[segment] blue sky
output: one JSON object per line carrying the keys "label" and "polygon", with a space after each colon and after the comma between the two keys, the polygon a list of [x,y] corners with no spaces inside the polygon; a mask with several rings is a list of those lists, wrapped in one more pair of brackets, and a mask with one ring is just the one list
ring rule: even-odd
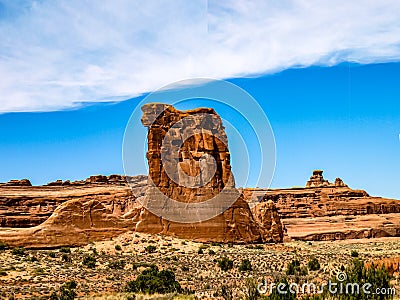
{"label": "blue sky", "polygon": [[[400,3],[396,1],[382,1],[366,4],[362,1],[323,2],[285,1],[226,1],[222,4],[212,1],[149,1],[140,5],[130,1],[105,2],[101,6],[91,1],[0,1],[0,182],[16,178],[30,178],[35,185],[58,179],[81,179],[93,174],[123,173],[121,153],[124,129],[135,106],[147,93],[177,80],[198,77],[226,79],[248,91],[260,104],[268,117],[275,134],[277,152],[276,171],[272,187],[302,186],[316,167],[325,170],[325,176],[331,181],[339,176],[352,187],[365,189],[373,195],[399,198],[400,134]],[[240,152],[231,146],[233,171],[240,174]]]}

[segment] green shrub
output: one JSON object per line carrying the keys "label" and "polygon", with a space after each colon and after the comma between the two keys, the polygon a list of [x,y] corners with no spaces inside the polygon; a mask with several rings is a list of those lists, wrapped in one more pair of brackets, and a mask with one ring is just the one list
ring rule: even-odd
{"label": "green shrub", "polygon": [[96,262],[96,258],[92,255],[85,255],[85,256],[82,263],[84,263],[82,264],[89,268],[95,268]]}
{"label": "green shrub", "polygon": [[75,299],[77,295],[75,291],[76,286],[77,286],[76,282],[72,280],[66,283],[62,286],[60,287],[59,292],[60,293],[53,292],[50,297],[50,300],[71,300]]}
{"label": "green shrub", "polygon": [[26,254],[26,252],[24,251],[26,251],[24,247],[17,247],[12,249],[12,254],[15,255],[22,256]]}
{"label": "green shrub", "polygon": [[320,269],[320,264],[318,260],[319,259],[313,258],[311,258],[308,263],[308,267],[311,271],[315,271]]}
{"label": "green shrub", "polygon": [[233,243],[231,242],[228,243],[228,248],[232,248],[233,247]]}
{"label": "green shrub", "polygon": [[115,250],[120,251],[122,250],[122,247],[119,245],[115,245]]}
{"label": "green shrub", "polygon": [[197,252],[199,254],[203,254],[203,249],[200,247]]}
{"label": "green shrub", "polygon": [[32,262],[34,262],[38,261],[37,257],[33,256],[32,256],[28,259]]}
{"label": "green shrub", "polygon": [[351,252],[351,257],[354,257],[355,258],[359,256],[359,253],[357,251],[353,250]]}
{"label": "green shrub", "polygon": [[159,271],[157,267],[154,266],[145,270],[134,280],[128,282],[124,291],[134,293],[139,292],[149,294],[159,293],[162,294],[177,292],[181,292],[182,289],[179,283],[175,279],[175,274],[170,270],[165,270]]}
{"label": "green shrub", "polygon": [[108,264],[108,267],[112,269],[124,269],[126,264],[127,263],[123,260],[115,260],[117,261],[113,261]]}
{"label": "green shrub", "polygon": [[233,268],[233,261],[226,257],[224,257],[217,262],[218,266],[222,269],[220,270],[227,271]]}
{"label": "green shrub", "polygon": [[248,259],[243,259],[239,267],[239,271],[243,272],[246,271],[250,271],[252,270],[252,266],[250,260]]}
{"label": "green shrub", "polygon": [[304,266],[300,268],[300,272],[299,274],[300,276],[304,276],[308,275],[308,268],[305,266]]}
{"label": "green shrub", "polygon": [[264,250],[264,249],[263,245],[256,245],[255,244],[254,249],[259,250]]}
{"label": "green shrub", "polygon": [[52,251],[47,254],[52,258],[56,258],[56,253]]}
{"label": "green shrub", "polygon": [[61,247],[59,250],[59,252],[69,254],[71,253],[71,251],[69,247]]}
{"label": "green shrub", "polygon": [[203,245],[200,245],[199,249],[205,250],[205,249],[209,248],[209,245],[201,244]]}
{"label": "green shrub", "polygon": [[210,255],[214,255],[215,253],[215,251],[211,249],[210,248],[208,252]]}
{"label": "green shrub", "polygon": [[220,291],[215,293],[214,296],[215,297],[221,297],[225,300],[232,300],[233,298],[233,291],[232,287],[226,286],[227,285],[222,285]]}
{"label": "green shrub", "polygon": [[212,241],[211,246],[218,246],[222,247],[222,244],[219,242],[213,242]]}
{"label": "green shrub", "polygon": [[0,251],[3,251],[7,249],[8,247],[9,246],[5,243],[0,241]]}
{"label": "green shrub", "polygon": [[145,247],[145,251],[149,253],[154,253],[156,250],[157,249],[156,246],[152,245],[148,245],[150,246]]}
{"label": "green shrub", "polygon": [[302,268],[300,266],[300,262],[297,260],[293,260],[288,264],[286,272],[287,275],[306,275],[307,272]]}
{"label": "green shrub", "polygon": [[247,278],[245,284],[245,288],[244,292],[245,296],[244,299],[247,300],[255,300],[260,299],[260,294],[257,287],[258,287],[257,281],[253,278]]}
{"label": "green shrub", "polygon": [[62,255],[62,261],[69,263],[73,261],[72,260],[70,256],[68,254],[64,253]]}

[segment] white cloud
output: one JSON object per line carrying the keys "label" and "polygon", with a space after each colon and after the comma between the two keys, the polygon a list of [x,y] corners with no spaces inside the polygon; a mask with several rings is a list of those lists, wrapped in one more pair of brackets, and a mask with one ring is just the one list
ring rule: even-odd
{"label": "white cloud", "polygon": [[54,110],[77,106],[82,102],[113,101],[117,99],[125,99],[151,91],[171,82],[192,77],[226,78],[270,73],[296,66],[321,65],[332,65],[345,61],[365,63],[400,60],[400,2],[396,0],[390,1],[237,1],[122,1],[81,1],[77,0],[55,1],[33,1],[28,5],[16,4],[14,0],[0,1],[0,112]]}

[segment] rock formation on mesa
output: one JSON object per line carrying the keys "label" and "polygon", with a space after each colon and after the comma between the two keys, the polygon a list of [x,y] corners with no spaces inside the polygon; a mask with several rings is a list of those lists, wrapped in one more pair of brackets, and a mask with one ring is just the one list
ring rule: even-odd
{"label": "rock formation on mesa", "polygon": [[23,179],[19,180],[11,180],[5,183],[0,183],[0,186],[32,186],[31,182],[27,179]]}
{"label": "rock formation on mesa", "polygon": [[322,170],[314,170],[312,175],[309,180],[308,182],[307,180],[306,186],[307,188],[312,187],[324,187],[328,186],[343,187],[348,186],[344,184],[344,183],[341,178],[336,178],[335,183],[331,183],[327,180],[324,179]]}
{"label": "rock formation on mesa", "polygon": [[[142,107],[143,113],[142,122],[144,126],[148,127],[148,149],[147,156],[149,167],[149,185],[146,195],[142,200],[146,208],[142,208],[136,230],[144,232],[159,233],[201,241],[240,242],[255,242],[260,241],[281,242],[283,238],[283,228],[274,203],[257,211],[258,217],[254,219],[248,204],[234,186],[234,181],[230,163],[230,154],[228,148],[226,135],[220,118],[213,109],[202,108],[188,111],[180,111],[169,105],[159,104],[149,104]],[[182,218],[183,222],[171,220],[177,216]],[[193,204],[197,204],[191,212],[188,207]],[[209,200],[218,198],[218,201],[211,204]],[[263,224],[263,220],[275,224]]]}

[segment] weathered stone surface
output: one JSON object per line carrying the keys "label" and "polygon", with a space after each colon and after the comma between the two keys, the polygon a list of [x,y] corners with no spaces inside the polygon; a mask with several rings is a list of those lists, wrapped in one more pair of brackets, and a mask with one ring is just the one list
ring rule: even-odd
{"label": "weathered stone surface", "polygon": [[[169,105],[161,104],[147,104],[142,107],[143,113],[142,121],[143,125],[148,127],[148,146],[147,157],[149,168],[149,176],[155,186],[164,195],[177,201],[189,203],[200,202],[207,200],[219,194],[224,187],[234,188],[234,182],[230,164],[230,156],[225,132],[220,118],[213,109],[201,108],[182,112]],[[208,172],[215,170],[215,175],[210,179]],[[204,172],[199,172],[201,167]],[[215,168],[211,167],[214,162]]]}
{"label": "weathered stone surface", "polygon": [[[29,211],[34,221],[39,220],[40,212],[47,208],[51,209],[56,206],[50,217],[46,217],[45,221],[37,226],[26,228],[6,228],[0,229],[0,240],[14,246],[22,246],[30,248],[47,248],[70,245],[84,245],[92,241],[104,240],[118,235],[135,227],[138,216],[139,208],[135,198],[129,188],[116,184],[87,184],[83,186],[49,186],[25,188],[20,187],[8,192],[7,198],[22,198],[24,203],[21,207]],[[136,178],[137,184],[135,194],[144,194],[147,183],[146,176]],[[10,225],[6,220],[6,225]]]}
{"label": "weathered stone surface", "polygon": [[337,187],[347,187],[347,186],[343,181],[341,178],[336,178],[335,181],[334,185]]}
{"label": "weathered stone surface", "polygon": [[[256,223],[248,205],[234,186],[234,181],[230,163],[230,154],[228,149],[227,138],[220,118],[213,109],[202,108],[188,111],[179,111],[170,105],[158,104],[149,104],[142,107],[143,114],[142,121],[143,125],[148,127],[148,149],[147,156],[149,167],[149,187],[144,200],[146,208],[143,208],[135,230],[143,232],[160,233],[200,241],[210,241],[246,243],[264,240],[269,241],[282,242],[282,225],[278,217],[273,219],[280,224],[266,224],[262,227],[257,223],[265,221],[261,212]],[[163,217],[168,214],[179,215],[179,208],[174,212],[167,198],[183,203],[201,203],[193,213],[185,211],[181,216],[186,222],[180,222]],[[227,191],[237,195],[231,203],[223,203],[222,207],[230,207],[226,210],[216,205],[211,207],[206,201],[223,194]],[[213,218],[203,217],[209,213]]]}
{"label": "weathered stone surface", "polygon": [[11,180],[6,183],[0,183],[0,186],[32,186],[31,182],[27,179],[23,179],[19,180]]}
{"label": "weathered stone surface", "polygon": [[[97,184],[99,183],[71,184],[69,180],[62,182],[61,180],[51,183],[46,186],[0,186],[0,227],[11,227],[20,228],[36,226],[42,223],[49,218],[55,209],[61,204],[67,201],[78,199],[85,201],[95,199],[100,200],[115,199],[119,203],[123,203],[132,199],[133,195],[127,186],[121,184],[122,176],[119,175],[110,175],[107,183]],[[138,195],[143,194],[147,184],[147,176],[137,176],[130,179],[137,186]],[[114,181],[111,179],[116,176],[118,180]]]}
{"label": "weathered stone surface", "polygon": [[259,228],[254,221],[247,202],[240,198],[222,214],[204,222],[190,223],[178,223],[165,220],[153,214],[144,208],[140,208],[140,213],[139,220],[135,228],[137,232],[144,232],[148,233],[169,235],[201,242],[221,242],[250,243],[258,241],[261,242],[261,237]]}
{"label": "weathered stone surface", "polygon": [[263,242],[282,242],[285,234],[285,228],[281,221],[278,210],[272,200],[268,200],[257,205],[252,208],[252,213],[258,225],[261,236]]}
{"label": "weathered stone surface", "polygon": [[323,174],[322,176],[323,171],[321,170],[314,170],[312,175],[306,185],[306,187],[318,187],[325,186],[329,185],[329,182],[323,178]]}
{"label": "weathered stone surface", "polygon": [[0,239],[13,246],[23,246],[29,248],[43,248],[65,246],[74,246],[85,245],[92,241],[96,241],[108,239],[129,230],[135,226],[135,217],[125,218],[122,214],[126,210],[128,211],[134,208],[127,203],[115,203],[113,199],[95,200],[89,200],[75,199],[62,203],[45,222],[40,225],[35,227],[19,229],[17,228],[0,230]]}
{"label": "weathered stone surface", "polygon": [[333,184],[329,182],[330,181],[324,179],[322,170],[314,170],[312,175],[309,180],[306,184],[306,187],[312,188],[317,187],[335,186],[336,187],[347,187],[347,185],[343,182],[341,178],[336,178],[335,182]]}

